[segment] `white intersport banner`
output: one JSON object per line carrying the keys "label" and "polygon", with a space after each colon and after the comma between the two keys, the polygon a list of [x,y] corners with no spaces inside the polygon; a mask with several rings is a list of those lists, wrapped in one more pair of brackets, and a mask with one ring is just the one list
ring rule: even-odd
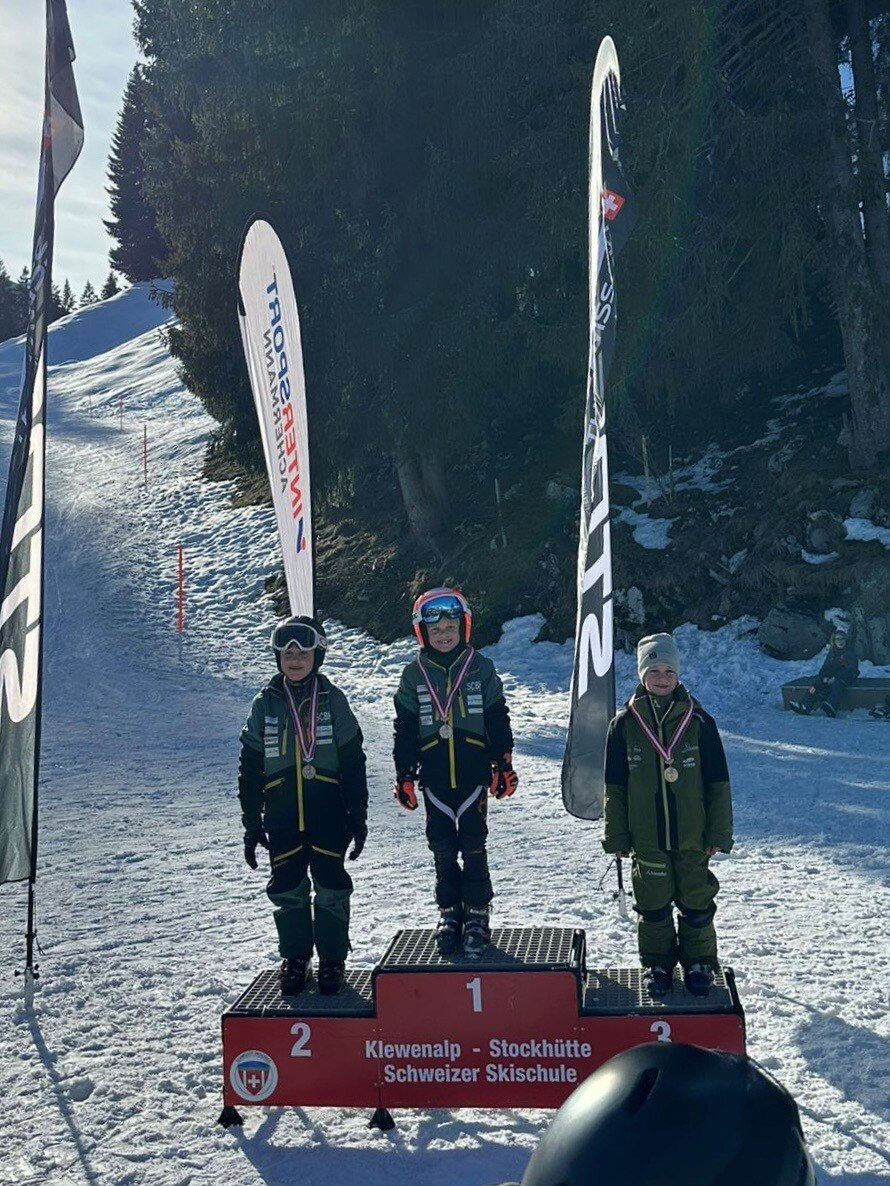
{"label": "white intersport banner", "polygon": [[279,238],[269,223],[258,218],[250,224],[243,239],[239,268],[239,322],[247,366],[257,412],[282,549],[291,615],[314,615],[314,542],[311,507],[308,425],[299,317],[288,261]]}
{"label": "white intersport banner", "polygon": [[615,346],[616,304],[614,261],[634,222],[632,199],[618,164],[618,118],[620,110],[620,72],[615,45],[609,36],[600,45],[593,72],[589,140],[589,293],[590,339],[583,447],[576,634],[569,725],[562,771],[562,791],[565,808],[578,818],[598,819],[603,811],[603,767],[607,729],[615,708],[613,649],[613,611],[608,462],[606,431],[606,383]]}

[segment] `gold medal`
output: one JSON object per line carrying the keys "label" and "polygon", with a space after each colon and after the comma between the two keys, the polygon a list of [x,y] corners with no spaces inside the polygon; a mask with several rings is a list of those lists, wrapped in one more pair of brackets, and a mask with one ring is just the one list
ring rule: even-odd
{"label": "gold medal", "polygon": [[665,780],[670,783],[673,783],[677,781],[679,777],[679,772],[674,766],[669,765],[665,767],[663,772]]}
{"label": "gold medal", "polygon": [[304,779],[311,780],[315,778],[316,774],[315,766],[310,763],[306,763],[302,768],[302,774]]}
{"label": "gold medal", "polygon": [[441,725],[438,732],[443,739],[450,739],[453,735],[453,730],[451,725],[446,722]]}

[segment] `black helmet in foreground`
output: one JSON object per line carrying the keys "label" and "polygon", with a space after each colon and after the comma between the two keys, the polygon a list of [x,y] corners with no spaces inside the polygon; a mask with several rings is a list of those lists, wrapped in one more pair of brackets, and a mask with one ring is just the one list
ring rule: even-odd
{"label": "black helmet in foreground", "polygon": [[626,1050],[608,1061],[583,1082],[562,1105],[533,1155],[520,1186],[815,1186],[814,1168],[804,1143],[797,1107],[789,1093],[747,1057],[671,1043],[652,1043]]}

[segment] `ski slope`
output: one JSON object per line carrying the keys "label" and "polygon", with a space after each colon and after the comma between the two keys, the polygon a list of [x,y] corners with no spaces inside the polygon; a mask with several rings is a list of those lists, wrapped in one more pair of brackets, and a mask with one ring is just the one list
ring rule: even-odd
{"label": "ski slope", "polygon": [[[277,960],[264,874],[243,864],[235,783],[238,733],[252,696],[273,668],[267,640],[273,617],[262,584],[279,562],[272,509],[229,507],[230,487],[200,478],[210,420],[181,386],[159,330],[165,317],[141,285],[57,323],[50,333],[45,694],[38,905],[41,977],[32,1019],[24,1011],[14,969],[24,964],[25,885],[0,887],[0,1091],[3,1121],[0,1184],[136,1186],[400,1184],[486,1186],[519,1180],[549,1112],[402,1112],[393,1133],[368,1132],[364,1111],[246,1109],[244,1131],[217,1129],[221,1084],[220,1015],[257,972]],[[735,793],[737,847],[715,867],[722,884],[717,922],[723,960],[736,968],[751,1050],[795,1095],[823,1185],[874,1186],[890,1179],[890,1046],[887,864],[890,727],[858,713],[844,719],[798,718],[781,711],[779,683],[816,665],[779,663],[759,652],[748,620],[709,633],[680,628],[684,680],[718,720],[726,742]],[[584,824],[564,814],[558,788],[571,663],[570,645],[532,644],[539,622],[533,618],[511,622],[491,654],[504,677],[515,726],[520,790],[511,802],[492,805],[490,846],[497,923],[583,925],[593,965],[635,963],[635,934],[617,915],[600,845],[601,824]],[[433,920],[431,867],[419,815],[397,810],[390,796],[391,697],[412,645],[388,646],[331,622],[327,672],[348,694],[367,738],[371,792],[369,844],[353,871],[354,964],[373,964],[397,928]],[[0,345],[0,473],[5,477],[18,397],[22,345]],[[186,632],[175,633],[177,546],[186,550]],[[628,694],[635,679],[631,656],[620,655],[619,694]],[[148,483],[143,480],[143,432],[148,439]]]}

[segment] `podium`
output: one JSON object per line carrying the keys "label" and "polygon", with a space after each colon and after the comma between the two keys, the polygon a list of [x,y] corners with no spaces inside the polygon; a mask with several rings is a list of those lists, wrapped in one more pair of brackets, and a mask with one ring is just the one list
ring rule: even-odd
{"label": "podium", "polygon": [[399,930],[376,968],[348,970],[345,987],[335,996],[320,996],[312,980],[300,995],[281,997],[276,969],[261,973],[223,1016],[224,1106],[220,1124],[241,1123],[237,1108],[247,1105],[373,1107],[372,1125],[391,1127],[390,1108],[557,1108],[582,1080],[619,1051],[650,1041],[676,1041],[737,1053],[745,1052],[745,1020],[731,968],[723,969],[707,998],[687,994],[679,972],[666,996],[654,1001],[643,988],[640,969],[587,969],[585,931],[555,927],[506,927],[493,930],[491,945],[480,959],[442,958],[436,950],[432,928]]}

